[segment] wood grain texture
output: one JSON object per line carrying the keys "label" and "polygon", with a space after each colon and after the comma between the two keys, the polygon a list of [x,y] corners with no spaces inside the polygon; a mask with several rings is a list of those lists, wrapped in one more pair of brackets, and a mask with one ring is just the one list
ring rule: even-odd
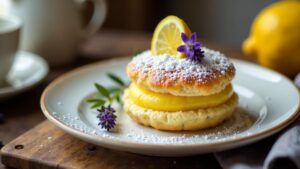
{"label": "wood grain texture", "polygon": [[61,168],[80,169],[84,168],[93,169],[121,169],[134,168],[138,169],[145,168],[143,169],[180,168],[187,168],[191,169],[196,168],[220,168],[211,154],[186,157],[155,157],[139,155],[130,153],[112,150],[92,145],[77,139],[63,132],[48,121],[45,121],[35,127],[14,140],[3,147],[1,151],[2,159],[2,163],[8,167],[24,169],[46,169]]}

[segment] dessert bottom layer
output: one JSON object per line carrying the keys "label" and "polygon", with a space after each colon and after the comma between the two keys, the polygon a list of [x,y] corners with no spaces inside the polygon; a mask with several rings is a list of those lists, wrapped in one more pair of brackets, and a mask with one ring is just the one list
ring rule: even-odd
{"label": "dessert bottom layer", "polygon": [[172,112],[175,111],[182,111],[193,110],[203,108],[214,107],[224,103],[229,99],[230,99],[233,94],[233,90],[231,84],[230,84],[222,91],[216,94],[205,96],[175,96],[170,94],[158,93],[148,90],[142,88],[133,83],[132,83],[126,91],[126,92],[130,98],[135,104],[148,109],[163,111],[168,111]]}
{"label": "dessert bottom layer", "polygon": [[169,112],[171,111],[154,110],[137,105],[133,101],[129,95],[128,89],[125,93],[123,98],[124,102],[124,109],[127,114],[136,122],[146,126],[150,126],[157,129],[164,130],[180,131],[185,130],[197,130],[206,128],[213,127],[223,122],[223,121],[231,116],[238,102],[238,97],[234,92],[232,95],[227,101],[219,105],[213,107],[196,109],[194,110],[181,111],[177,111]]}

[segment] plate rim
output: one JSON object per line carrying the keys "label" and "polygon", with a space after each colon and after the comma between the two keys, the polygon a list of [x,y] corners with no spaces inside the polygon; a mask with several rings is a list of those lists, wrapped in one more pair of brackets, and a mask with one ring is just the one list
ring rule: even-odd
{"label": "plate rim", "polygon": [[[124,61],[129,59],[133,57],[127,56],[123,56],[125,57],[120,57],[96,62],[81,66],[65,73],[61,75],[49,84],[44,90],[41,96],[40,103],[41,108],[43,113],[47,118],[51,122],[58,127],[64,131],[78,138],[102,145],[105,144],[106,146],[109,145],[123,147],[148,148],[153,148],[153,146],[166,149],[175,147],[180,148],[206,148],[209,146],[222,146],[227,147],[231,145],[240,143],[242,145],[253,142],[264,138],[276,133],[287,126],[300,116],[300,102],[298,102],[296,110],[287,118],[280,123],[274,126],[252,134],[240,137],[228,139],[210,143],[186,144],[175,144],[159,143],[151,144],[153,143],[132,142],[124,140],[118,140],[108,139],[95,135],[91,135],[87,133],[82,132],[72,127],[65,124],[60,120],[54,117],[47,108],[46,103],[46,98],[48,95],[49,91],[66,78],[75,75],[79,72],[91,69],[96,66],[114,63]],[[293,82],[289,78],[282,74],[273,70],[266,68],[254,63],[247,61],[238,59],[230,58],[234,62],[239,62],[253,66],[264,70],[269,71],[283,78],[288,81],[297,92],[300,101],[300,92]],[[101,142],[101,144],[98,143]]]}

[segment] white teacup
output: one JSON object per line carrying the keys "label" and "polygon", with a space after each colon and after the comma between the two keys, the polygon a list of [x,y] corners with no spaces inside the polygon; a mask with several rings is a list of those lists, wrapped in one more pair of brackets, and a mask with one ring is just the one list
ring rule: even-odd
{"label": "white teacup", "polygon": [[10,69],[12,66],[16,53],[18,49],[19,42],[19,38],[21,26],[21,21],[19,18],[12,16],[4,16],[0,17],[0,86],[2,86],[6,83],[6,79]]}
{"label": "white teacup", "polygon": [[[3,5],[3,11],[8,11],[3,13],[20,17],[24,25],[22,29],[22,35],[20,39],[20,49],[23,50],[38,54],[45,58],[51,66],[61,66],[70,63],[76,59],[76,52],[81,42],[96,32],[101,26],[105,18],[106,12],[106,0],[0,0],[0,14],[1,12],[1,3],[8,5]],[[87,1],[94,5],[94,9],[90,20],[88,24],[84,24],[83,15],[84,14],[83,10]]]}

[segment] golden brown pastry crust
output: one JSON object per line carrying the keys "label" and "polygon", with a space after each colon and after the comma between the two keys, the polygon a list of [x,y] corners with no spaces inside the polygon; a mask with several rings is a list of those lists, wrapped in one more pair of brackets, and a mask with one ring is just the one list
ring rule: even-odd
{"label": "golden brown pastry crust", "polygon": [[204,48],[205,56],[200,63],[195,63],[185,59],[180,59],[169,56],[151,56],[150,52],[145,52],[140,55],[135,57],[127,66],[126,70],[127,74],[132,81],[143,88],[156,92],[163,93],[169,93],[178,96],[202,96],[214,94],[220,92],[228,85],[235,75],[235,69],[232,63],[222,54],[216,51]]}
{"label": "golden brown pastry crust", "polygon": [[146,126],[150,126],[157,129],[162,130],[178,131],[187,130],[197,130],[206,128],[213,127],[221,123],[232,115],[235,108],[238,102],[238,96],[235,94],[225,103],[215,107],[208,108],[189,111],[181,111],[171,112],[157,111],[149,109],[144,108],[137,105],[132,102],[126,93],[123,98],[124,102],[124,109],[131,118],[138,123]]}

